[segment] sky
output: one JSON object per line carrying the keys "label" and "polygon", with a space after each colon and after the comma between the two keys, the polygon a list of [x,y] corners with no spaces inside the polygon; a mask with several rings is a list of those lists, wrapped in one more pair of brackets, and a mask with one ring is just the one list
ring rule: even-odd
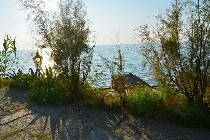
{"label": "sky", "polygon": [[[139,41],[134,37],[135,33],[134,29],[138,28],[143,23],[155,24],[155,16],[161,13],[165,12],[165,10],[170,4],[172,0],[84,0],[85,5],[88,16],[91,22],[91,27],[92,35],[96,37],[95,39],[96,45],[104,45],[125,44],[135,44]],[[34,43],[33,36],[28,25],[29,24],[26,20],[26,15],[23,10],[22,12],[17,4],[17,0],[0,0],[0,44],[4,40],[5,34],[9,34],[13,39],[15,36],[17,43],[17,49],[28,49],[35,48]]]}

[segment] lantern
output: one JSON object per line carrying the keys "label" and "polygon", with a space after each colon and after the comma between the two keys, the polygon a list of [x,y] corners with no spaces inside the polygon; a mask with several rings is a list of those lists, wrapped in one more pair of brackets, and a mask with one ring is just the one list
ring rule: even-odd
{"label": "lantern", "polygon": [[40,70],[41,69],[42,61],[43,58],[38,52],[37,50],[36,54],[37,55],[33,57],[33,60],[37,70]]}

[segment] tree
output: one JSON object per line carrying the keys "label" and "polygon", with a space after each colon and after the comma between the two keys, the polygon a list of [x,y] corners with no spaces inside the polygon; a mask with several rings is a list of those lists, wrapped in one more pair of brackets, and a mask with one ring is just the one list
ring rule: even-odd
{"label": "tree", "polygon": [[91,32],[90,33],[89,26],[89,20],[87,19],[87,15],[85,11],[84,6],[81,0],[60,0],[58,6],[58,10],[52,11],[48,11],[44,2],[40,0],[39,1],[27,0],[19,0],[25,10],[29,12],[30,17],[32,24],[35,29],[36,33],[40,36],[41,40],[39,44],[42,47],[47,47],[51,49],[52,53],[51,55],[55,63],[55,68],[59,75],[63,77],[67,82],[67,87],[69,91],[74,94],[78,93],[80,88],[85,82],[88,74],[90,70],[90,66],[92,58],[93,47],[90,47],[88,43],[90,42],[89,36]]}
{"label": "tree", "polygon": [[158,15],[158,21],[157,28],[152,28],[155,30],[151,30],[147,24],[139,27],[138,29],[142,44],[143,54],[147,61],[150,64],[157,81],[158,81],[159,85],[165,85],[172,88],[176,92],[180,92],[185,94],[189,101],[198,101],[200,105],[204,104],[204,95],[206,91],[207,83],[209,79],[208,73],[209,65],[210,43],[210,9],[209,11],[210,2],[207,0],[199,0],[196,2],[189,2],[191,1],[183,2],[180,0],[175,0],[167,11],[165,15]]}

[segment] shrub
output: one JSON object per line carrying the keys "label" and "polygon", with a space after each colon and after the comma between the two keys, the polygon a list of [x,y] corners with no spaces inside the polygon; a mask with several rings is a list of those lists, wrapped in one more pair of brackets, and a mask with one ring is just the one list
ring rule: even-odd
{"label": "shrub", "polygon": [[194,102],[193,103],[183,104],[177,108],[175,109],[167,109],[166,111],[169,116],[170,120],[172,120],[179,123],[186,125],[194,126],[199,127],[203,127],[210,128],[210,115],[209,111],[202,108],[198,103]]}
{"label": "shrub", "polygon": [[158,92],[156,92],[149,88],[145,87],[145,88],[138,87],[134,89],[132,93],[128,94],[126,97],[126,108],[137,115],[147,115],[154,114],[156,112],[161,110],[161,108],[163,100],[162,94]]}
{"label": "shrub", "polygon": [[28,74],[25,75],[23,75],[18,77],[12,81],[10,87],[14,87],[15,88],[28,90],[32,88],[33,82],[37,79],[32,76]]}
{"label": "shrub", "polygon": [[121,109],[119,103],[119,98],[118,94],[114,93],[110,94],[107,89],[93,88],[87,85],[81,93],[83,94],[77,94],[81,96],[77,98],[80,100],[78,101],[84,101],[82,102],[86,105],[96,108],[104,109],[108,111],[117,111]]}
{"label": "shrub", "polygon": [[32,89],[29,94],[29,99],[33,100],[34,101],[39,104],[44,105],[62,105],[67,103],[68,99],[66,86],[63,81],[62,79],[57,78],[53,78],[49,80],[49,79],[44,78],[40,78],[34,82]]}
{"label": "shrub", "polygon": [[101,101],[103,100],[104,96],[103,97],[104,93],[102,89],[94,88],[90,86],[87,83],[86,85],[82,90],[81,94],[78,94],[80,97],[77,98],[81,101],[83,101],[87,104],[86,105],[97,107],[101,107],[103,103]]}
{"label": "shrub", "polygon": [[63,85],[63,88],[65,88],[68,95],[68,101],[71,103],[76,103],[81,102],[85,104],[93,106],[92,105],[96,103],[97,97],[98,91],[97,91],[93,88],[86,82],[84,85],[79,87],[78,89],[78,93],[76,94],[75,94],[71,92],[70,93],[68,89],[67,91],[68,86],[66,85],[68,84],[67,81],[69,79],[63,79],[63,78],[59,76],[60,81]]}
{"label": "shrub", "polygon": [[166,109],[174,109],[175,110],[180,107],[184,105],[188,102],[188,100],[184,94],[174,94],[168,98],[164,99],[163,107]]}
{"label": "shrub", "polygon": [[117,111],[121,110],[121,106],[120,101],[122,100],[119,99],[119,95],[115,93],[111,94],[106,93],[106,95],[104,101],[106,110],[111,111]]}
{"label": "shrub", "polygon": [[[163,112],[162,112],[169,122],[170,121],[175,122],[183,125],[201,127],[205,127],[210,128],[210,114],[208,110],[203,106],[197,102],[196,101],[190,102],[188,101],[187,97],[183,94],[174,94],[166,90],[167,88],[161,88],[156,91],[161,93],[164,98],[163,103]],[[208,97],[206,97],[206,100],[208,100]]]}

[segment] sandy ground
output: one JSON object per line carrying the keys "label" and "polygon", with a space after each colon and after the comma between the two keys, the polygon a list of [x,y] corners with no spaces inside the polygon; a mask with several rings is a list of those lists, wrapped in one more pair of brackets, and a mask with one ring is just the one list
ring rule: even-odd
{"label": "sandy ground", "polygon": [[17,139],[24,140],[37,140],[41,139],[44,140],[48,139],[57,140],[75,140],[79,139],[92,140],[108,140],[123,139],[127,140],[140,139],[145,140],[149,139],[160,140],[164,139],[175,140],[179,139],[184,140],[210,140],[210,131],[198,129],[180,127],[180,126],[159,123],[154,121],[138,118],[132,117],[124,118],[122,113],[112,113],[97,109],[89,108],[79,104],[57,107],[53,107],[47,106],[45,107],[36,105],[28,101],[27,96],[27,91],[9,89],[3,88],[5,89],[0,89],[0,120],[4,119],[8,116],[12,116],[12,114],[16,114],[22,110],[26,109],[30,112],[26,115],[16,119],[0,125],[0,139],[19,140]]}

